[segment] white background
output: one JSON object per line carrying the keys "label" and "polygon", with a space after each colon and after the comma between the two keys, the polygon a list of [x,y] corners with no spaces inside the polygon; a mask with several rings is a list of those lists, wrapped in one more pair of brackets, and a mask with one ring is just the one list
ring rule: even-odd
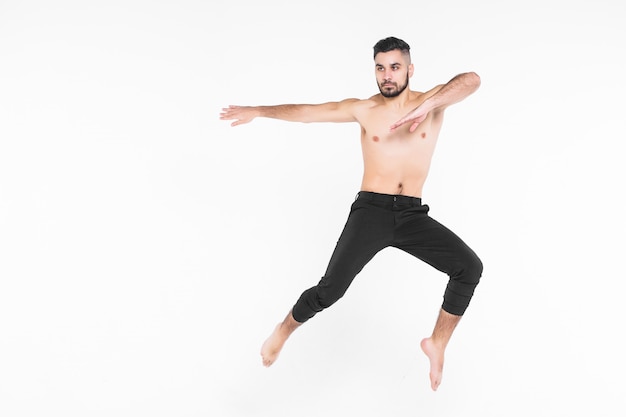
{"label": "white background", "polygon": [[[298,1],[4,1],[0,1],[0,416],[453,416],[619,416],[626,411],[624,375],[624,182],[625,6],[619,1],[432,2]],[[392,248],[381,252],[359,276],[344,299],[297,330],[272,368],[261,367],[259,346],[301,293],[321,277],[361,180],[358,125],[300,124],[261,119],[233,129],[218,117],[222,106],[330,101],[376,94],[371,46],[390,34],[409,42],[416,70],[410,87],[422,91],[471,69],[483,78],[477,93],[449,109],[424,195],[432,216],[456,231],[481,256],[486,268],[475,297],[448,348],[443,383],[435,394],[429,388],[427,360],[418,344],[432,330],[447,277]]]}

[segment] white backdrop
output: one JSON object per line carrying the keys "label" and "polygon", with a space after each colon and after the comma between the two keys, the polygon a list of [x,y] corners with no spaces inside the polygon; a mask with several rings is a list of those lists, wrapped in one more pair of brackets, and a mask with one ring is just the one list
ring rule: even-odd
{"label": "white backdrop", "polygon": [[[624,223],[623,110],[626,34],[624,5],[618,1],[462,2],[264,1],[213,2],[193,1],[2,1],[0,8],[0,416],[353,416],[448,415],[519,416],[623,415],[624,411],[623,250]],[[422,91],[471,69],[482,77],[482,87],[471,97],[449,109],[424,195],[434,217],[456,231],[482,258],[486,268],[472,304],[449,345],[442,386],[435,394],[429,388],[427,360],[418,344],[432,330],[447,277],[391,248],[379,254],[356,280],[344,299],[297,330],[272,369],[260,366],[259,346],[301,293],[320,279],[361,180],[358,126],[350,124],[296,124],[264,119],[234,129],[218,118],[222,106],[329,101],[376,94],[372,56],[373,43],[392,34],[410,43],[416,70],[410,87]]]}

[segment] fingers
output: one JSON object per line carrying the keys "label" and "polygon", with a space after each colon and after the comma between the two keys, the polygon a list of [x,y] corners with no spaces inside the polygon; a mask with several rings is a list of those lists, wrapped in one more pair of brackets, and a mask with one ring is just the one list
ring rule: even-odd
{"label": "fingers", "polygon": [[[401,119],[395,123],[390,127],[390,131],[392,131],[401,126],[411,121],[412,121],[412,119],[404,118],[402,119]],[[415,120],[409,129],[410,134],[411,133],[415,131],[421,122],[420,120]]]}
{"label": "fingers", "polygon": [[[415,115],[413,111],[400,119],[395,123],[391,126],[391,130],[393,130],[409,122],[413,122],[416,126],[423,120],[421,116],[417,115]],[[410,131],[412,132],[414,129]]]}
{"label": "fingers", "polygon": [[232,127],[248,123],[254,118],[251,114],[247,107],[230,105],[226,108],[223,108],[220,114],[220,120],[235,120],[231,123],[231,127]]}
{"label": "fingers", "polygon": [[238,114],[240,113],[236,110],[238,110],[238,106],[234,106],[230,105],[230,106],[226,108],[222,108],[222,110],[220,114],[220,120],[230,120],[239,118]]}
{"label": "fingers", "polygon": [[402,119],[401,119],[392,125],[391,124],[390,131],[392,131],[399,127],[407,122],[404,118]]}
{"label": "fingers", "polygon": [[220,115],[220,118],[224,118],[227,117],[232,114],[233,106],[230,106],[226,108],[222,108]]}

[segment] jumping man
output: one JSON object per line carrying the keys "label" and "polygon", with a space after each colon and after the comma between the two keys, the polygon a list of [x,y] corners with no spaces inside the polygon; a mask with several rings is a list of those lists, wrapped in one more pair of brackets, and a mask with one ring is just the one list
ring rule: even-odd
{"label": "jumping man", "polygon": [[443,302],[431,336],[422,340],[421,347],[429,360],[431,388],[436,391],[441,382],[445,350],[453,332],[468,307],[483,270],[481,260],[458,236],[428,215],[429,207],[421,202],[422,192],[447,107],[464,99],[480,87],[480,77],[474,72],[460,73],[445,84],[438,85],[426,92],[411,91],[407,86],[414,72],[409,45],[400,39],[391,37],[380,40],[374,47],[375,74],[380,93],[366,99],[350,99],[319,104],[290,104],[252,107],[232,106],[223,109],[220,118],[233,121],[232,126],[248,123],[258,116],[294,122],[355,122],[360,124],[364,170],[361,187],[325,273],[317,285],[304,291],[282,322],[278,324],[261,348],[262,363],[267,367],[275,362],[286,340],[303,323],[341,298],[355,277],[378,252],[389,246],[403,250],[448,275],[449,279],[443,297]]}

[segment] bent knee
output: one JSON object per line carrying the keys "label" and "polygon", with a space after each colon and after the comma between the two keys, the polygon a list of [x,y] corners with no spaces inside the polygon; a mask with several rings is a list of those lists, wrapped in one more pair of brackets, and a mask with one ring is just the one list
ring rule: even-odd
{"label": "bent knee", "polygon": [[323,309],[329,308],[330,307],[342,298],[346,291],[330,291],[326,289],[322,288],[318,288],[316,293],[318,305]]}
{"label": "bent knee", "polygon": [[293,315],[297,322],[304,322],[323,310],[331,306],[341,298],[346,291],[333,291],[318,285],[308,289],[303,292],[293,308]]}
{"label": "bent knee", "polygon": [[479,283],[480,279],[482,276],[484,266],[481,260],[477,256],[473,256],[468,258],[463,262],[459,264],[455,270],[450,274],[451,279],[457,281],[467,284],[475,286]]}
{"label": "bent knee", "polygon": [[475,281],[477,285],[480,280],[482,276],[484,267],[482,262],[481,259],[476,256],[473,262],[469,268],[470,272],[470,276],[472,276]]}

